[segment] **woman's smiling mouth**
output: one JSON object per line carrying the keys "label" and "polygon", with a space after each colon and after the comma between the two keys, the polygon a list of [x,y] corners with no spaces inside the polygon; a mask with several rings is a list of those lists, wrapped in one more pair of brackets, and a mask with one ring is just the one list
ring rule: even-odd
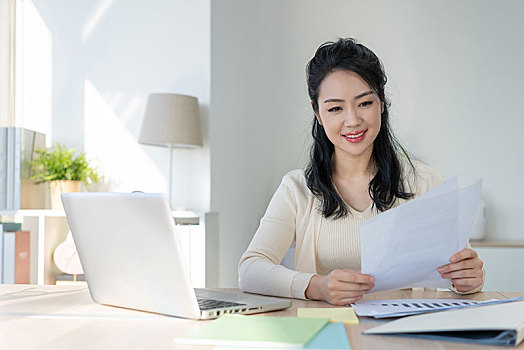
{"label": "woman's smiling mouth", "polygon": [[362,130],[364,131],[360,131],[353,133],[349,133],[341,135],[349,142],[354,143],[355,143],[359,142],[363,140],[367,131],[368,130]]}

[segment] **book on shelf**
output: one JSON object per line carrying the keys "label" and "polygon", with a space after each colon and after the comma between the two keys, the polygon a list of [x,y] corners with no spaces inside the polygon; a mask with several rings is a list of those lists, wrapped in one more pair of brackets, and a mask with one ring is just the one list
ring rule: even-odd
{"label": "book on shelf", "polygon": [[30,162],[33,158],[37,149],[45,148],[45,135],[31,130],[17,127],[0,127],[0,210],[37,209],[45,208],[45,189],[44,185],[35,185],[29,178],[31,174]]}
{"label": "book on shelf", "polygon": [[3,232],[8,232],[21,231],[22,229],[22,225],[21,223],[5,222],[0,222],[1,228]]}
{"label": "book on shelf", "polygon": [[30,232],[18,230],[16,231],[9,231],[3,228],[5,224],[0,224],[1,240],[0,247],[1,283],[8,284],[30,284]]}
{"label": "book on shelf", "polygon": [[2,284],[14,284],[14,273],[15,251],[15,239],[14,232],[2,232],[3,249],[2,250]]}
{"label": "book on shelf", "polygon": [[15,284],[30,284],[30,231],[16,231],[15,234],[15,281],[14,279]]}

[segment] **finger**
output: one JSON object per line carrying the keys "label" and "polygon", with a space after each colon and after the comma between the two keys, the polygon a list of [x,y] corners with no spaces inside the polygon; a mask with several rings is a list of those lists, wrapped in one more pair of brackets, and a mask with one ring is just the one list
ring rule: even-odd
{"label": "finger", "polygon": [[463,269],[465,270],[461,270],[448,273],[442,274],[442,278],[458,279],[469,278],[480,278],[482,275],[482,270],[478,269]]}
{"label": "finger", "polygon": [[360,297],[350,298],[348,298],[342,299],[337,302],[341,303],[336,305],[348,305],[356,302],[362,299],[362,296],[358,296]]}
{"label": "finger", "polygon": [[465,248],[465,249],[459,252],[454,255],[449,259],[451,263],[455,263],[465,259],[473,258],[477,257],[477,253],[473,249],[467,248]]}
{"label": "finger", "polygon": [[340,281],[346,282],[359,283],[369,283],[374,282],[374,277],[370,275],[364,274],[359,273],[351,270],[344,269],[340,269],[332,272],[333,276],[334,277]]}
{"label": "finger", "polygon": [[338,276],[340,281],[358,283],[370,283],[375,282],[375,277],[357,272],[349,270],[338,270],[339,274]]}
{"label": "finger", "polygon": [[462,292],[466,292],[471,290],[477,287],[482,283],[482,279],[478,278],[465,278],[461,279],[452,279],[451,281],[457,290],[461,291]]}
{"label": "finger", "polygon": [[349,292],[335,291],[329,291],[326,300],[330,302],[330,303],[334,303],[341,300],[348,299],[360,299],[364,293],[360,292],[354,291]]}
{"label": "finger", "polygon": [[327,286],[327,291],[330,293],[335,293],[333,294],[342,293],[357,293],[361,294],[368,291],[374,287],[374,285],[367,285],[348,283],[338,282],[334,282],[336,283],[332,283]]}
{"label": "finger", "polygon": [[368,291],[374,287],[374,283],[364,283],[366,284],[360,283],[351,283],[343,282],[339,285],[339,289],[342,291],[348,292],[355,291]]}
{"label": "finger", "polygon": [[342,305],[346,305],[350,302],[354,302],[361,299],[364,293],[358,292],[348,292],[350,293],[345,293],[341,294],[333,299],[334,301],[342,303]]}
{"label": "finger", "polygon": [[477,258],[472,258],[474,259],[469,259],[461,261],[457,263],[444,265],[444,266],[439,267],[438,271],[442,274],[442,273],[446,273],[465,269],[480,268],[482,268],[483,264],[481,260]]}

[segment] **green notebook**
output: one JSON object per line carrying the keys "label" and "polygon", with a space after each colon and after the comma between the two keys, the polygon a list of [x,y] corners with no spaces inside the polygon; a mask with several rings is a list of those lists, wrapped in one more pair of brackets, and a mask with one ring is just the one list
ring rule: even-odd
{"label": "green notebook", "polygon": [[319,319],[288,317],[256,316],[234,315],[227,314],[185,337],[176,339],[176,343],[204,345],[212,345],[258,347],[304,347],[329,321],[329,319]]}

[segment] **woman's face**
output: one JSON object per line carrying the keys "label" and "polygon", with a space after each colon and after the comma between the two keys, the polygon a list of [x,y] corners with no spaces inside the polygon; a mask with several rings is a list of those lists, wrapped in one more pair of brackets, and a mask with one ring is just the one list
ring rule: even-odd
{"label": "woman's face", "polygon": [[335,156],[350,156],[351,158],[370,157],[373,149],[373,143],[379,132],[381,125],[381,114],[383,110],[383,104],[366,82],[356,73],[346,70],[339,70],[328,74],[321,83],[318,104],[319,108],[317,118],[323,127],[329,139],[335,147]]}

